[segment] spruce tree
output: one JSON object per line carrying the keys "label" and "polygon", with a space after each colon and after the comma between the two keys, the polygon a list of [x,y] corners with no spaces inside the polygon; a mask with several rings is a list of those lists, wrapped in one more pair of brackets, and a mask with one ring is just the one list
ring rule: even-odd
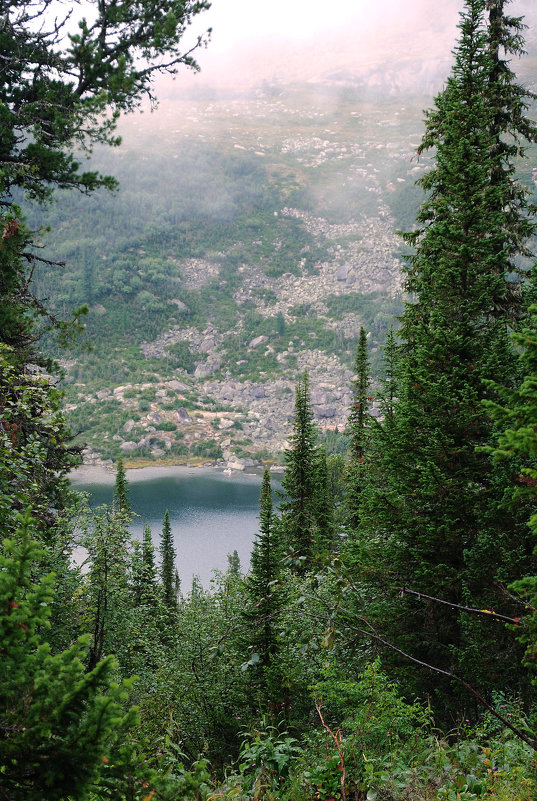
{"label": "spruce tree", "polygon": [[366,442],[368,438],[370,365],[368,357],[367,340],[365,329],[361,326],[355,361],[355,377],[352,388],[352,401],[347,426],[350,439],[349,460],[346,472],[346,495],[347,525],[350,530],[356,531],[359,526],[361,515],[362,492],[364,487],[365,475],[364,457],[366,449]]}
{"label": "spruce tree", "polygon": [[148,585],[153,585],[154,583],[156,573],[155,560],[154,554],[155,550],[152,540],[152,534],[149,524],[145,524],[144,528],[142,544],[142,557],[145,580]]}
{"label": "spruce tree", "polygon": [[313,511],[315,526],[314,544],[316,553],[328,552],[333,548],[335,531],[335,505],[334,498],[331,488],[331,479],[325,445],[321,445],[317,450],[317,456],[315,468],[315,482],[316,488],[313,501]]}
{"label": "spruce tree", "polygon": [[127,646],[120,636],[125,620],[132,606],[132,602],[128,579],[129,567],[129,536],[123,516],[115,508],[99,507],[94,514],[92,527],[86,534],[83,544],[88,553],[88,566],[84,586],[87,624],[91,627],[92,636],[88,656],[88,669],[92,670],[103,657],[109,654],[119,655],[119,651]]}
{"label": "spruce tree", "polygon": [[260,497],[260,521],[251,556],[251,569],[245,581],[247,602],[244,614],[250,634],[249,645],[253,655],[251,661],[256,672],[254,682],[261,692],[262,700],[266,706],[274,709],[278,702],[282,700],[282,679],[278,666],[278,619],[284,604],[284,594],[278,579],[280,572],[280,560],[281,556],[278,546],[273,508],[270,472],[265,468],[262,481]]}
{"label": "spruce tree", "polygon": [[116,467],[115,487],[114,496],[114,502],[118,511],[127,517],[130,515],[132,509],[129,498],[128,484],[127,480],[122,456],[119,456],[117,460]]}
{"label": "spruce tree", "polygon": [[150,526],[147,523],[144,527],[142,542],[133,542],[132,573],[133,592],[136,606],[140,605],[153,606],[157,603],[156,583],[155,579],[157,574],[155,563],[155,553]]}
{"label": "spruce tree", "polygon": [[172,612],[176,610],[177,606],[177,599],[175,591],[175,560],[176,556],[174,547],[169,514],[167,509],[164,516],[160,550],[161,561],[160,572],[164,603],[168,610]]}
{"label": "spruce tree", "polygon": [[[530,514],[528,525],[532,533],[535,555],[537,551],[537,514],[534,509],[537,496],[537,305],[529,308],[530,315],[525,328],[519,333],[513,334],[513,338],[520,349],[519,359],[522,366],[523,378],[516,388],[496,386],[500,396],[499,402],[487,402],[488,408],[501,430],[496,444],[486,449],[498,460],[517,458],[522,460],[520,471],[516,477],[512,490],[512,503],[526,505]],[[533,674],[533,683],[537,684],[536,672],[537,661],[537,577],[534,571],[510,584],[509,590],[519,595],[522,600],[518,612],[519,616],[525,615],[524,626],[518,638],[525,647],[524,662]]]}
{"label": "spruce tree", "polygon": [[241,565],[239,556],[237,550],[235,549],[232,554],[228,554],[228,571],[231,575],[235,577],[239,577],[241,572]]}
{"label": "spruce tree", "polygon": [[290,447],[284,451],[285,471],[282,483],[284,499],[280,507],[281,511],[280,526],[285,547],[292,549],[295,556],[295,566],[302,571],[308,568],[314,552],[315,540],[315,506],[317,486],[316,478],[317,448],[317,429],[314,422],[311,404],[308,374],[306,370],[297,382],[293,424],[293,432],[289,439]]}
{"label": "spruce tree", "polygon": [[[404,237],[416,250],[406,261],[404,287],[410,297],[402,317],[398,399],[392,406],[389,436],[381,440],[386,478],[369,511],[369,524],[381,523],[370,533],[385,538],[385,555],[400,584],[453,603],[489,608],[496,604],[495,580],[505,581],[517,576],[529,554],[522,526],[501,507],[506,478],[477,447],[490,441],[493,425],[481,402],[491,396],[490,381],[509,384],[512,368],[508,323],[518,313],[511,278],[512,261],[523,247],[522,238],[534,227],[528,220],[524,197],[513,178],[512,150],[498,146],[500,135],[518,135],[519,125],[514,117],[521,112],[521,104],[506,105],[515,95],[514,87],[500,97],[492,88],[491,31],[486,25],[484,0],[466,0],[452,72],[427,119],[426,133],[420,150],[435,147],[435,165],[420,181],[428,195],[419,212],[417,229]],[[436,666],[479,678],[482,687],[493,687],[502,668],[508,672],[512,656],[500,636],[496,648],[482,648],[490,633],[477,618],[469,619],[433,602],[392,602],[388,613],[389,627],[399,646]]]}

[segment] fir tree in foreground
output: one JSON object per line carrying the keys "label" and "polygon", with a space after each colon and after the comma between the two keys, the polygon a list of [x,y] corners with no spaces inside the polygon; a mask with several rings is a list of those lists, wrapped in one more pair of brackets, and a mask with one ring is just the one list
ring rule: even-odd
{"label": "fir tree in foreground", "polygon": [[[376,478],[366,493],[364,514],[371,542],[384,542],[379,551],[388,572],[398,584],[456,604],[492,609],[498,603],[497,582],[507,583],[527,569],[531,551],[522,521],[501,505],[509,476],[504,467],[496,467],[478,447],[491,441],[493,424],[481,401],[494,396],[490,381],[510,385],[513,359],[509,340],[509,322],[524,311],[511,280],[514,257],[524,250],[524,238],[536,227],[528,218],[527,198],[513,177],[513,159],[520,148],[517,137],[524,131],[533,136],[534,126],[523,118],[525,107],[524,93],[505,72],[502,92],[496,85],[497,30],[487,25],[484,0],[466,0],[452,72],[427,119],[425,136],[420,151],[435,148],[435,166],[419,181],[428,195],[419,212],[417,229],[404,237],[415,250],[406,262],[404,287],[409,296],[401,321],[397,397],[374,446]],[[479,679],[480,687],[492,689],[502,676],[512,675],[513,654],[509,637],[497,633],[491,646],[489,625],[433,602],[392,600],[384,609],[388,631],[399,647],[430,664]],[[437,682],[418,681],[412,688],[444,695]],[[516,24],[503,17],[503,35]],[[513,147],[503,146],[504,136],[513,136]],[[449,701],[453,712],[460,702]],[[494,3],[499,12],[504,4]]]}
{"label": "fir tree in foreground", "polygon": [[32,539],[36,524],[28,517],[19,520],[18,542],[5,540],[0,558],[0,730],[0,796],[13,801],[62,801],[67,798],[88,798],[91,790],[105,777],[109,764],[113,764],[116,777],[129,772],[128,762],[132,748],[125,742],[137,720],[135,711],[125,712],[125,704],[133,683],[114,684],[118,666],[110,655],[87,671],[84,667],[88,646],[88,637],[81,638],[67,650],[54,655],[44,638],[49,623],[50,605],[53,594],[53,581],[51,575],[36,583],[32,575],[43,553]]}

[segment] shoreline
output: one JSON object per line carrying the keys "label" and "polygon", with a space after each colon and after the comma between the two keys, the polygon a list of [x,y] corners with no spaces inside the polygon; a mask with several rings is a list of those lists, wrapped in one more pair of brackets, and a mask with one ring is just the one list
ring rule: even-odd
{"label": "shoreline", "polygon": [[[203,471],[225,479],[230,478],[234,480],[244,477],[251,479],[262,476],[263,466],[249,467],[242,470],[229,470],[224,466],[205,464],[200,465],[184,464],[148,464],[125,467],[127,478],[130,482],[143,481],[159,478],[177,476],[193,476]],[[83,484],[113,484],[115,480],[115,465],[87,465],[82,465],[72,470],[69,476],[72,485]]]}

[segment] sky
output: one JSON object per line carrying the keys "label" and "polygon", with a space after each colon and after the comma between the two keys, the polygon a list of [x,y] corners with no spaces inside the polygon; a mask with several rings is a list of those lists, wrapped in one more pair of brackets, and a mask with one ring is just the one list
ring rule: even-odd
{"label": "sky", "polygon": [[276,36],[293,40],[304,40],[324,31],[328,28],[338,28],[369,14],[368,10],[373,4],[372,0],[332,0],[329,4],[324,0],[248,0],[214,0],[211,9],[202,15],[204,21],[213,27],[212,49],[222,51],[238,45],[243,45],[268,36]]}

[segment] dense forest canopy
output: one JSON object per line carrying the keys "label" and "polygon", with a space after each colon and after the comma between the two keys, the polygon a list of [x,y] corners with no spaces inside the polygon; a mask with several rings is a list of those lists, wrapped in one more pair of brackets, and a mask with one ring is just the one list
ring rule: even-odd
{"label": "dense forest canopy", "polygon": [[[99,1],[95,15],[65,41],[61,23],[37,25],[51,5],[45,2],[4,4],[1,25],[3,82],[0,97],[1,152],[0,335],[0,522],[4,538],[0,561],[0,796],[8,801],[136,799],[397,800],[527,799],[535,796],[537,735],[535,708],[536,545],[535,384],[536,313],[534,268],[527,268],[536,212],[515,171],[528,143],[537,142],[537,127],[527,114],[533,96],[520,85],[510,64],[523,51],[523,22],[509,15],[506,0],[465,0],[451,73],[427,116],[420,151],[432,150],[433,160],[418,182],[425,194],[413,229],[402,236],[408,250],[402,272],[406,296],[398,330],[388,329],[379,383],[373,383],[367,331],[359,331],[344,451],[318,428],[312,406],[313,385],[308,370],[297,375],[292,428],[284,454],[283,499],[275,505],[268,468],[262,476],[258,533],[246,575],[235,553],[209,593],[196,582],[187,590],[179,585],[169,511],[164,509],[158,549],[148,527],[138,542],[128,533],[133,514],[123,460],[117,459],[114,501],[93,511],[69,487],[68,472],[79,459],[63,415],[56,367],[37,335],[39,322],[64,343],[76,330],[86,309],[79,307],[70,323],[58,317],[33,293],[34,272],[47,269],[16,201],[21,191],[44,202],[56,188],[112,186],[112,179],[80,171],[72,149],[82,141],[114,144],[117,113],[135,108],[155,72],[196,65],[180,46],[191,20],[206,3]],[[86,559],[81,567],[72,555],[82,545]]]}

